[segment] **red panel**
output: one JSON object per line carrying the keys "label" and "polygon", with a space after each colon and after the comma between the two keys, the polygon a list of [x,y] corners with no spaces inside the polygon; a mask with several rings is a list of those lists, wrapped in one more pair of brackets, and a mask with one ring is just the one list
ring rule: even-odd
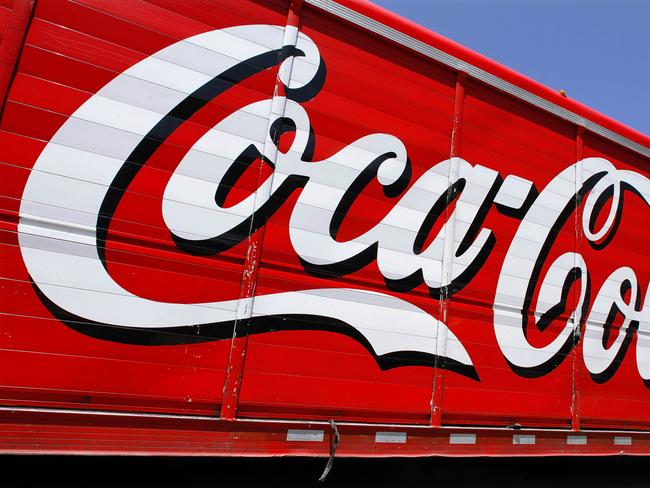
{"label": "red panel", "polygon": [[[582,361],[580,379],[580,407],[581,425],[588,428],[604,428],[647,429],[650,424],[648,413],[650,398],[648,390],[637,370],[637,362],[646,360],[637,356],[637,343],[640,337],[647,342],[647,333],[638,332],[632,339],[617,365],[605,381],[594,379]],[[628,187],[624,192],[620,222],[611,240],[604,248],[598,250],[593,248],[586,239],[581,240],[580,251],[588,262],[594,294],[600,290],[608,276],[616,269],[622,267],[632,268],[638,280],[640,305],[648,307],[648,285],[650,281],[650,268],[648,264],[647,244],[650,239],[650,227],[644,223],[648,210],[647,204]],[[584,141],[584,156],[604,158],[613,163],[617,168],[648,175],[648,160],[591,134],[586,134]],[[614,323],[606,345],[610,348],[620,335],[621,316]],[[597,221],[597,225],[601,225],[612,204],[611,200],[603,209],[601,217]],[[581,223],[584,206],[578,214]]]}
{"label": "red panel", "polygon": [[[314,99],[304,104],[315,134],[315,151],[312,161],[321,161],[333,155],[361,137],[375,133],[395,134],[405,143],[413,168],[412,183],[435,163],[449,156],[454,86],[454,75],[401,49],[389,46],[333,19],[326,19],[315,11],[304,6],[301,30],[316,42],[327,68],[325,86]],[[338,333],[301,331],[251,336],[249,343],[239,409],[240,415],[282,418],[336,418],[388,422],[429,423],[433,380],[433,368],[421,366],[405,366],[383,371],[367,350],[356,341]],[[266,230],[260,275],[255,293],[262,294],[326,287],[350,287],[387,293],[386,286],[375,262],[339,279],[318,278],[305,271],[289,241],[289,220],[300,190],[297,190],[270,220]],[[385,196],[376,180],[359,194],[341,226],[337,239],[343,241],[356,237],[377,224],[396,203],[398,199]],[[421,288],[402,296],[431,314],[440,306]]]}
{"label": "red panel", "polygon": [[[16,2],[13,12],[0,6],[0,97],[10,84],[0,126],[0,365],[0,398],[0,451],[186,454],[327,454],[332,435],[325,420],[342,422],[342,455],[514,455],[648,453],[648,436],[630,429],[649,430],[648,301],[648,159],[315,7],[282,0],[150,0],[53,0],[39,2],[23,43],[31,2]],[[365,2],[340,2],[648,148],[650,139],[481,56]],[[168,304],[165,315],[145,314],[121,322],[69,312],[43,289],[57,287],[91,292],[75,302],[109,316],[151,309],[130,304]],[[327,259],[328,245],[352,241],[379,227],[364,253],[328,268],[308,260]],[[180,328],[159,328],[193,305],[200,319],[225,306],[230,319],[186,323]],[[291,163],[305,170],[289,179],[292,190],[266,201],[262,181],[282,178]],[[584,343],[595,336],[604,350],[624,344],[604,374],[594,372],[601,357]],[[409,168],[390,186],[380,158],[396,159],[403,146]],[[326,214],[328,226],[302,255],[294,231],[310,230]],[[408,267],[427,260],[428,286],[421,268],[397,282],[384,265]],[[301,300],[339,293],[316,313],[300,309]],[[231,217],[244,219],[220,241],[208,234]],[[310,129],[312,146],[289,162],[291,146]],[[255,200],[255,216],[225,215],[248,197]],[[287,297],[295,313],[264,309],[270,298]],[[189,154],[210,155],[188,175],[179,171]],[[178,211],[174,229],[165,210],[170,201],[191,207],[197,213]],[[211,419],[129,416],[129,412],[205,415]],[[317,440],[291,439],[291,427],[320,433]],[[468,265],[469,245],[488,235],[481,253]],[[184,224],[205,240],[200,247],[181,237]],[[34,279],[33,266],[45,254],[50,272]],[[568,329],[567,340],[549,360],[541,358]],[[610,237],[588,240],[590,232],[611,224]],[[380,441],[397,424],[405,424],[396,442]],[[599,307],[609,298],[618,302],[605,320]],[[605,287],[612,272],[634,277],[613,285]],[[278,42],[291,43],[296,24],[300,33],[296,52]],[[214,76],[204,60],[231,67]],[[578,307],[589,320],[570,330]],[[213,46],[191,37],[205,33],[217,36]],[[603,189],[591,221],[590,196]],[[369,315],[373,300],[380,301],[384,315]],[[503,426],[522,426],[523,442]],[[318,83],[300,88],[309,69]],[[84,258],[101,261],[101,269],[82,266]],[[360,327],[338,318],[351,310]],[[89,272],[64,279],[74,265]],[[601,429],[570,439],[570,430]],[[84,414],[55,413],[52,408],[85,410]],[[398,207],[403,221],[384,221]],[[319,168],[332,170],[311,187]],[[168,191],[175,177],[183,194]],[[622,308],[627,309],[630,326],[624,330]],[[297,126],[304,111],[311,127]],[[424,252],[443,242],[439,255]],[[250,35],[233,42],[233,30]],[[219,182],[211,180],[231,160]],[[414,328],[424,315],[428,329]],[[336,198],[336,218],[327,212]],[[514,186],[534,188],[517,195]],[[119,93],[110,82],[124,80]],[[358,169],[369,154],[376,159]],[[509,315],[507,330],[498,324]],[[292,218],[303,208],[303,221]]]}
{"label": "red panel", "polygon": [[[572,378],[572,362],[570,357],[565,359],[557,370],[539,378],[525,378],[514,373],[508,365],[496,339],[492,322],[496,288],[504,259],[521,219],[503,215],[492,205],[482,226],[493,231],[496,241],[494,248],[466,287],[452,296],[448,308],[449,322],[475,361],[480,375],[480,383],[449,374],[445,376],[442,410],[443,422],[452,424],[463,423],[542,425],[566,425],[570,422]],[[561,171],[575,162],[575,130],[568,124],[480,84],[467,80],[459,155],[472,164],[478,164],[498,171],[503,179],[512,174],[532,181],[540,191]],[[572,219],[561,231],[543,268],[542,275],[559,254],[576,249]],[[541,346],[550,341],[558,331],[556,323],[543,333],[530,329],[529,336]]]}
{"label": "red panel", "polygon": [[[114,77],[148,55],[180,39],[224,26],[266,22],[284,25],[287,11],[282,3],[227,2],[219,7],[219,15],[205,15],[205,5],[187,2],[187,7],[143,2],[81,2],[56,1],[39,3],[26,43],[2,122],[2,153],[0,187],[2,219],[2,243],[0,247],[2,265],[0,362],[13,365],[0,376],[0,397],[2,402],[99,409],[203,413],[213,415],[218,412],[231,347],[228,340],[173,346],[149,346],[120,344],[82,335],[57,321],[38,299],[21,259],[17,239],[18,205],[30,169],[45,144],[73,112]],[[207,130],[240,106],[272,96],[276,70],[269,70],[247,80],[201,110],[170,137],[131,184],[114,216],[107,245],[107,264],[112,276],[125,288],[151,299],[182,303],[239,297],[244,245],[216,257],[192,256],[178,250],[160,213],[161,195],[178,161]]]}

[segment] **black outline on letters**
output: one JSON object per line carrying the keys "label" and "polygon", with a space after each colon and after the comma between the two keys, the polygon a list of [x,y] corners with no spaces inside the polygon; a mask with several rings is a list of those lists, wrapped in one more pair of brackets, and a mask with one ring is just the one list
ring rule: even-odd
{"label": "black outline on letters", "polygon": [[[339,320],[315,315],[275,315],[223,322],[163,328],[126,327],[88,320],[68,312],[50,300],[30,277],[37,296],[54,317],[73,330],[93,338],[126,344],[146,346],[162,346],[188,344],[233,338],[233,327],[243,327],[250,334],[284,330],[325,330],[343,334],[356,340],[370,352],[382,370],[409,365],[439,366],[478,381],[479,377],[475,368],[447,358],[443,362],[435,355],[414,351],[401,351],[378,356],[363,335],[348,324]],[[292,46],[285,47],[258,55],[234,66],[207,82],[179,103],[152,128],[131,153],[114,178],[98,212],[96,228],[96,248],[103,267],[107,269],[105,247],[111,220],[127,188],[139,171],[168,137],[190,117],[217,96],[248,77],[279,64],[290,56],[305,55],[300,50]],[[268,219],[294,190],[306,185],[307,177],[294,176],[288,178],[262,207],[238,226],[222,236],[202,241],[191,241],[172,235],[177,247],[196,256],[214,254],[238,244],[266,223]],[[297,89],[285,88],[286,96],[298,102],[307,101],[317,94],[325,82],[326,72],[325,64],[322,58],[315,78],[305,86]],[[256,148],[250,146],[237,158],[238,168],[228,175],[228,181],[234,184],[249,164],[261,156]],[[407,184],[409,179],[401,178],[387,189],[388,196]],[[303,155],[304,160],[310,160],[314,147],[313,131]],[[215,202],[224,202],[229,188],[220,186],[215,194]],[[279,138],[278,127],[273,127],[274,141]]]}

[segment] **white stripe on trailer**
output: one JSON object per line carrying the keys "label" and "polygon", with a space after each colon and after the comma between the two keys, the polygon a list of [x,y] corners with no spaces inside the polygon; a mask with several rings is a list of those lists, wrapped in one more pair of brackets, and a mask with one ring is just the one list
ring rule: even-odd
{"label": "white stripe on trailer", "polygon": [[513,445],[533,445],[536,443],[536,439],[535,435],[514,434],[512,440]]}
{"label": "white stripe on trailer", "polygon": [[407,432],[385,431],[387,432],[376,432],[375,437],[375,443],[387,443],[402,444],[406,443],[407,437]]}
{"label": "white stripe on trailer", "polygon": [[628,436],[615,436],[614,439],[614,445],[618,445],[631,446],[632,444],[632,437]]}
{"label": "white stripe on trailer", "polygon": [[567,444],[570,445],[587,445],[587,436],[583,435],[568,435],[567,438]]}
{"label": "white stripe on trailer", "polygon": [[450,444],[476,444],[476,434],[472,433],[451,433],[449,441]]}
{"label": "white stripe on trailer", "polygon": [[311,430],[289,429],[287,432],[287,441],[312,442],[322,442],[324,438],[324,430]]}

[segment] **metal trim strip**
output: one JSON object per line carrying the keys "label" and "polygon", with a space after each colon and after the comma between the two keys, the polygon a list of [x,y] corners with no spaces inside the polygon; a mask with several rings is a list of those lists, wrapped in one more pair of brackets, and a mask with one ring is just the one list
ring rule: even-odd
{"label": "metal trim strip", "polygon": [[476,79],[572,123],[585,128],[592,132],[645,156],[650,158],[650,149],[617,133],[521,88],[490,73],[461,60],[447,53],[342,5],[332,0],[304,0],[309,4],[395,42],[456,70],[464,72]]}
{"label": "metal trim strip", "polygon": [[[297,425],[309,427],[322,426],[330,426],[329,422],[320,420],[296,419],[268,419],[238,418],[228,421],[216,416],[212,416],[185,414],[175,414],[77,409],[73,408],[33,407],[0,405],[0,413],[13,413],[54,414],[107,417],[146,418],[170,420],[185,420],[215,422],[222,422],[234,426],[238,424],[265,424],[281,426],[290,425]],[[429,425],[419,424],[374,423],[347,421],[337,421],[337,426],[366,427],[371,429],[392,428],[408,429],[410,431],[431,431],[447,432],[471,431],[482,432],[496,431],[503,432],[512,430],[507,427],[497,427],[453,425],[445,425],[435,428]],[[650,431],[636,430],[596,429],[583,429],[579,435],[601,435],[606,434],[639,435],[650,436]],[[534,433],[547,432],[568,434],[569,428],[524,427],[517,431],[523,433]]]}

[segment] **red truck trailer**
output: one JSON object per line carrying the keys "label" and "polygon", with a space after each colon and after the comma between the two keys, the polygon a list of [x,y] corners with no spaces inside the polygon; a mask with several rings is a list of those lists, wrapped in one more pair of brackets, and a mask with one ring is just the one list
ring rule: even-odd
{"label": "red truck trailer", "polygon": [[0,181],[0,452],[97,454],[418,456],[650,454],[650,301],[649,296],[650,138],[442,37],[371,4],[355,0],[12,0],[3,2],[0,87],[2,101]]}

